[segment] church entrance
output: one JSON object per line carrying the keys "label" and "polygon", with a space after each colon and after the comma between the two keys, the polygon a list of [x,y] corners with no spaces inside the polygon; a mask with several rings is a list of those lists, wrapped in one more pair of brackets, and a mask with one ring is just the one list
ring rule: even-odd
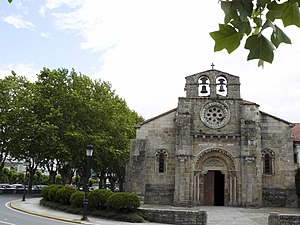
{"label": "church entrance", "polygon": [[219,170],[215,171],[214,170],[210,170],[204,176],[204,205],[213,206],[224,206],[224,193],[225,185],[224,180],[225,182],[224,175]]}
{"label": "church entrance", "polygon": [[222,149],[216,148],[211,148],[203,151],[199,154],[195,163],[195,169],[193,175],[193,184],[192,188],[193,198],[193,204],[196,205],[219,206],[237,206],[237,180],[235,168],[234,164],[234,160],[230,153]]}

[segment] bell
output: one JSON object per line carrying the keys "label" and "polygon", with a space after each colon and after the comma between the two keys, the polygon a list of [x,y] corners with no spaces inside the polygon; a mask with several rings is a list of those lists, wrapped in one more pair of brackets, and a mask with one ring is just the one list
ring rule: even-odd
{"label": "bell", "polygon": [[220,86],[219,92],[224,92],[225,90],[223,86],[225,83],[224,84],[225,79],[221,78],[222,79],[219,79],[220,84],[219,82]]}
{"label": "bell", "polygon": [[200,78],[200,79],[202,83],[200,83],[204,85],[208,83],[205,82],[209,79],[205,77],[204,77]]}
{"label": "bell", "polygon": [[208,92],[205,85],[202,85],[202,88],[201,93],[204,94],[208,93]]}
{"label": "bell", "polygon": [[219,92],[224,92],[225,90],[222,84],[220,86]]}

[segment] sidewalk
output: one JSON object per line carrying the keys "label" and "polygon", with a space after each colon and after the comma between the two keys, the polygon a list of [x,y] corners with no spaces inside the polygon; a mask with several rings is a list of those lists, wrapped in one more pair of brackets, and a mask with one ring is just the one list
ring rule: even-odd
{"label": "sidewalk", "polygon": [[[300,208],[260,208],[256,209],[252,208],[226,207],[207,206],[195,207],[179,207],[156,205],[143,205],[142,208],[146,208],[180,210],[185,210],[194,211],[196,210],[207,211],[208,217],[207,221],[207,225],[267,225],[270,212],[276,212],[286,214],[300,214]],[[24,203],[20,200],[14,201],[10,204],[12,208],[32,214],[50,218],[79,224],[102,225],[133,225],[133,223],[114,221],[110,220],[96,218],[94,217],[88,216],[89,221],[81,221],[81,215],[71,214],[58,211],[48,208],[44,207],[39,204],[40,198],[28,198]],[[148,222],[146,223],[134,223],[138,225],[163,225],[158,223],[152,223]]]}
{"label": "sidewalk", "polygon": [[[66,213],[51,209],[40,205],[39,202],[41,198],[28,198],[25,202],[18,200],[10,202],[10,204],[11,208],[31,214],[48,218],[67,222],[79,224],[96,225],[134,225],[132,223],[116,221],[104,219],[88,216],[88,221],[81,221],[82,216],[81,215],[73,214]],[[163,224],[155,223],[133,223],[139,225],[161,225]]]}
{"label": "sidewalk", "polygon": [[193,211],[197,210],[206,211],[208,216],[207,221],[207,225],[268,225],[268,218],[271,212],[276,212],[284,214],[295,214],[300,215],[300,208],[283,208],[279,207],[257,208],[247,208],[235,207],[213,206],[208,206],[188,207],[184,207],[162,206],[163,205],[158,206],[144,205],[143,208],[163,209],[167,207],[168,209],[181,210],[186,210]]}

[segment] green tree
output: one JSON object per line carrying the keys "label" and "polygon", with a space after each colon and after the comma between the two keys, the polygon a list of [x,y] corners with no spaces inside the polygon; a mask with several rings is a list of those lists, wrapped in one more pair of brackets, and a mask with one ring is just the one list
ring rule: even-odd
{"label": "green tree", "polygon": [[117,180],[120,184],[124,178],[126,162],[129,156],[129,140],[135,136],[134,125],[142,120],[134,111],[130,110],[125,101],[118,96],[112,89],[110,84],[99,80],[93,81],[87,76],[71,70],[63,69],[51,70],[44,68],[38,75],[38,79],[34,84],[23,78],[14,74],[1,81],[0,99],[5,103],[1,109],[0,117],[4,121],[1,125],[0,145],[2,162],[7,154],[16,159],[30,162],[27,167],[29,188],[30,190],[33,182],[42,182],[41,174],[36,170],[43,167],[47,168],[50,174],[50,183],[56,183],[58,172],[61,176],[60,182],[64,184],[70,182],[75,170],[80,177],[86,176],[84,169],[86,161],[85,151],[87,144],[92,143],[95,150],[93,168],[94,172],[104,180],[108,174],[113,186]]}
{"label": "green tree", "polygon": [[0,79],[0,102],[1,100],[0,109],[0,164],[0,178],[1,176],[1,172],[5,161],[9,155],[13,155],[15,151],[17,151],[21,148],[20,141],[20,137],[19,133],[21,128],[20,124],[22,120],[20,116],[22,110],[22,99],[20,95],[25,92],[28,84],[27,80],[23,77],[17,76],[13,71],[10,76],[6,76],[4,79]]}
{"label": "green tree", "polygon": [[[219,30],[209,33],[215,42],[214,51],[219,51],[225,48],[229,54],[230,53],[237,49],[240,45],[242,39],[246,36],[246,42],[244,47],[250,51],[246,60],[258,59],[258,66],[263,66],[265,62],[272,63],[274,56],[274,51],[282,43],[291,44],[291,40],[275,22],[280,19],[285,27],[293,25],[300,27],[300,12],[299,10],[300,0],[288,0],[283,2],[278,0],[230,0],[220,0],[221,7],[225,14],[224,23],[219,25]],[[271,33],[270,37],[265,36],[264,30],[270,29]]]}

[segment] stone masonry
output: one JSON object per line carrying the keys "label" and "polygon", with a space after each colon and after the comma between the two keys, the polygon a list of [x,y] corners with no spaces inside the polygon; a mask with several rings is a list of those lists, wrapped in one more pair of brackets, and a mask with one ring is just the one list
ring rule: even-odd
{"label": "stone masonry", "polygon": [[137,136],[131,143],[130,160],[127,167],[126,182],[126,190],[139,194],[145,203],[154,204],[165,204],[182,206],[211,205],[252,207],[269,206],[297,206],[297,200],[295,186],[295,169],[292,133],[293,124],[270,114],[260,111],[258,104],[243,100],[240,95],[240,86],[239,77],[217,70],[209,70],[186,77],[185,87],[186,97],[178,97],[178,104],[176,108],[136,125]]}

